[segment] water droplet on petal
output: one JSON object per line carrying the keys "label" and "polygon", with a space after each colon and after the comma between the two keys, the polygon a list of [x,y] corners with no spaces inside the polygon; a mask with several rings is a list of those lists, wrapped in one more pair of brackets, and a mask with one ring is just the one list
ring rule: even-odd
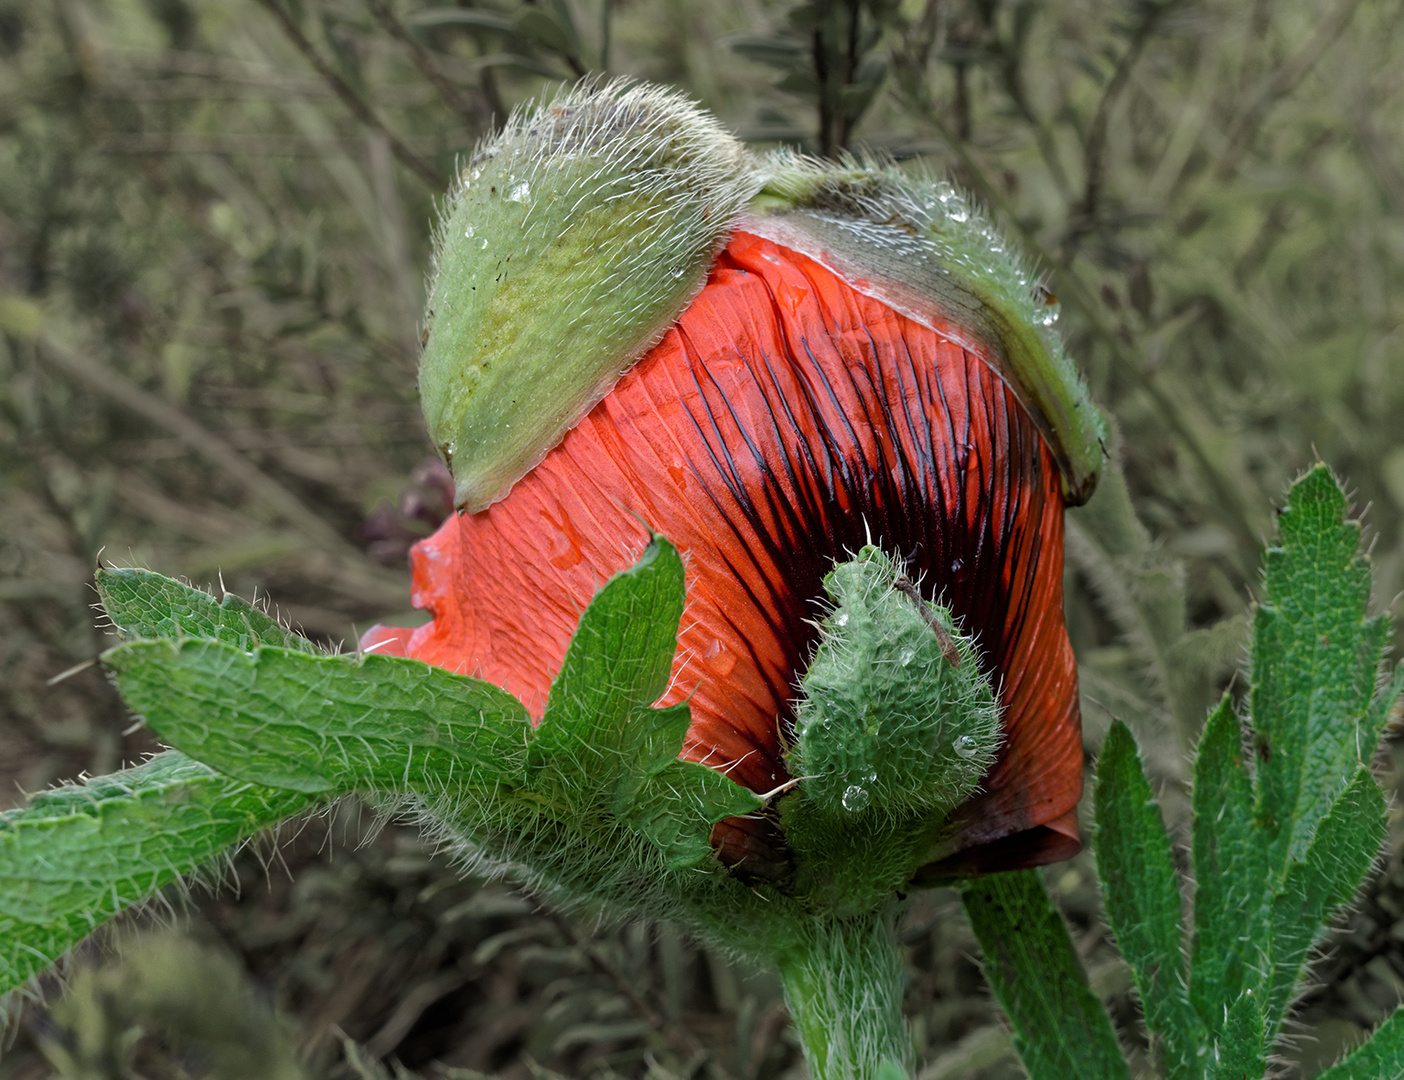
{"label": "water droplet on petal", "polygon": [[703,658],[705,665],[719,676],[724,677],[730,674],[737,664],[737,655],[730,650],[719,640],[714,640],[703,653]]}
{"label": "water droplet on petal", "polygon": [[847,787],[842,796],[841,802],[845,810],[856,813],[861,811],[867,807],[871,797],[868,791],[864,787],[855,784]]}
{"label": "water droplet on petal", "polygon": [[809,295],[809,289],[802,285],[781,281],[775,291],[776,299],[781,302],[792,316],[798,316],[801,306]]}

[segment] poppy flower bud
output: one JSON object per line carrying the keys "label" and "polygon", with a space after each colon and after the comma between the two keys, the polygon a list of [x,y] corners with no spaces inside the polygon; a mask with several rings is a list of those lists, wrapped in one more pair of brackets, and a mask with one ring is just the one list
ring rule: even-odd
{"label": "poppy flower bud", "polygon": [[[413,550],[414,601],[434,617],[416,630],[373,629],[363,641],[501,685],[538,718],[584,608],[604,580],[629,566],[654,533],[669,537],[685,559],[687,600],[669,689],[658,705],[688,704],[691,720],[681,757],[719,770],[757,794],[783,792],[764,814],[718,824],[712,843],[734,874],[803,889],[825,875],[803,871],[802,802],[846,812],[844,796],[921,819],[899,859],[901,879],[926,881],[1050,862],[1076,852],[1082,760],[1076,669],[1062,616],[1063,507],[1087,498],[1101,462],[1101,420],[1051,328],[1053,312],[997,234],[954,189],[859,163],[829,166],[783,154],[754,163],[704,115],[662,91],[614,86],[575,92],[513,121],[475,160],[441,230],[421,384],[430,430],[453,470],[461,512]],[[847,695],[829,675],[860,654],[889,668],[862,678],[883,735],[860,746],[825,734]],[[862,620],[896,622],[859,643],[838,623]],[[921,678],[900,674],[902,650],[921,642]],[[948,724],[943,711],[956,701],[975,719],[971,731]]]}
{"label": "poppy flower bud", "polygon": [[656,341],[703,285],[713,256],[758,184],[740,144],[710,117],[676,94],[648,86],[614,83],[602,89],[587,86],[531,112],[516,112],[499,134],[478,149],[450,195],[440,227],[419,377],[423,412],[432,438],[455,478],[457,504],[478,512],[501,497],[606,393],[624,370]]}
{"label": "poppy flower bud", "polygon": [[999,710],[969,638],[953,631],[948,611],[923,599],[890,556],[869,545],[852,560],[840,563],[823,581],[834,606],[821,624],[822,638],[800,682],[803,693],[796,710],[796,742],[786,761],[791,773],[804,778],[804,794],[826,813],[840,817],[870,813],[892,818],[917,812],[938,820],[972,794],[994,760],[1000,739]]}

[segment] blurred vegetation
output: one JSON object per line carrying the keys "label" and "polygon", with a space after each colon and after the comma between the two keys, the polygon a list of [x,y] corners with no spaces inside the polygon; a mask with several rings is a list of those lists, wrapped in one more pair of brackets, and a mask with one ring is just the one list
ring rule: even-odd
{"label": "blurred vegetation", "polygon": [[[347,641],[373,619],[407,615],[406,547],[446,512],[416,408],[414,370],[433,207],[458,159],[514,105],[579,75],[627,74],[682,86],[747,139],[888,156],[969,186],[1037,260],[1097,399],[1115,419],[1124,474],[1069,519],[1068,620],[1081,663],[1088,751],[1117,714],[1148,747],[1171,815],[1183,812],[1184,750],[1235,667],[1275,498],[1317,456],[1348,480],[1373,538],[1377,611],[1391,608],[1404,574],[1404,4],[1382,0],[461,0],[0,0],[0,806],[59,778],[109,770],[151,748],[94,667],[48,682],[102,650],[90,578],[99,555],[267,598],[314,637]],[[285,850],[296,879],[244,852],[228,872],[241,887],[196,894],[188,945],[161,938],[134,961],[76,976],[61,1007],[27,1010],[0,1077],[399,1076],[401,1065],[436,1076],[645,1075],[768,1080],[800,1068],[775,987],[659,928],[600,928],[587,918],[560,918],[496,885],[462,882],[406,833],[342,823]],[[970,957],[974,944],[948,893],[922,895],[908,920],[911,1013],[926,1080],[1019,1075]],[[1387,868],[1340,938],[1300,1019],[1300,1074],[1309,1076],[1404,996],[1404,871],[1398,827]],[[1138,1030],[1124,969],[1109,957],[1087,857],[1050,871],[1095,976],[1127,1033]],[[242,1038],[235,1058],[210,1025],[211,999]]]}

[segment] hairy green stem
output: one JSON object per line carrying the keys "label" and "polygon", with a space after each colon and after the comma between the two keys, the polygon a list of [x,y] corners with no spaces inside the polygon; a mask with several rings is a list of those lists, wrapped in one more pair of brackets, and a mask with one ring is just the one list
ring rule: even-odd
{"label": "hairy green stem", "polygon": [[778,952],[777,961],[788,1006],[814,1080],[891,1080],[911,1074],[912,1044],[902,1012],[903,972],[895,934],[895,909],[847,918],[816,918]]}

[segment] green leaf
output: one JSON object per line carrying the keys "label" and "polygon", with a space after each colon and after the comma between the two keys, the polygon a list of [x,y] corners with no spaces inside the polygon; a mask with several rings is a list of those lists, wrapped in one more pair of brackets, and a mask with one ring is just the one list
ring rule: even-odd
{"label": "green leaf", "polygon": [[[1234,1059],[1222,1076],[1258,1069],[1266,1047],[1276,1038],[1310,950],[1331,914],[1351,899],[1384,840],[1384,797],[1362,762],[1370,761],[1390,706],[1404,685],[1399,671],[1381,692],[1374,691],[1388,628],[1385,620],[1364,618],[1370,583],[1369,564],[1358,554],[1359,526],[1345,520],[1345,497],[1327,468],[1318,465],[1294,485],[1281,518],[1281,544],[1268,552],[1264,604],[1256,613],[1251,651],[1254,773],[1250,773],[1239,721],[1226,697],[1211,717],[1200,742],[1194,780],[1195,937],[1191,960],[1191,1000],[1204,1023],[1217,1033],[1216,1046]],[[1260,1032],[1248,1045],[1234,1024]]]}
{"label": "green leaf", "polygon": [[697,865],[711,856],[710,829],[698,827],[712,824],[724,818],[750,813],[759,807],[760,801],[750,790],[739,785],[718,771],[693,762],[674,760],[661,770],[635,783],[621,785],[616,801],[616,812],[619,818],[661,850],[669,869],[678,870]]}
{"label": "green leaf", "polygon": [[1189,1003],[1182,945],[1181,896],[1168,838],[1130,730],[1118,720],[1110,728],[1098,763],[1095,793],[1096,859],[1108,919],[1121,952],[1132,970],[1149,1029],[1163,1038],[1167,1075],[1171,1078],[1196,1076],[1197,1050],[1204,1043],[1204,1030]]}
{"label": "green leaf", "polygon": [[1334,1066],[1317,1075],[1317,1080],[1376,1080],[1404,1075],[1404,1006],[1401,1006],[1377,1028],[1370,1038]]}
{"label": "green leaf", "polygon": [[38,794],[23,808],[0,814],[0,994],[11,990],[42,970],[109,918],[204,864],[246,838],[311,805],[309,797],[295,792],[274,791],[222,776],[176,751],[161,754],[138,767]]}
{"label": "green leaf", "polygon": [[320,655],[322,651],[306,639],[284,627],[247,601],[227,592],[220,601],[205,592],[159,574],[135,568],[99,568],[95,579],[105,612],[123,640],[191,637],[217,639],[247,650],[261,644],[281,646]]}
{"label": "green leaf", "polygon": [[[24,808],[0,816],[0,938],[0,991],[7,990],[46,966],[98,925],[250,835],[310,805],[306,794],[249,783],[250,777],[224,776],[178,752],[167,752],[136,768],[36,795]],[[228,594],[221,600],[164,576],[137,569],[99,569],[96,580],[109,618],[124,638],[202,638],[231,643],[215,647],[237,651],[274,643],[305,659],[321,653],[316,647],[241,599]],[[168,641],[153,647],[170,650],[178,647]]]}
{"label": "green leaf", "polygon": [[1264,1076],[1266,1065],[1264,1053],[1265,1041],[1264,1023],[1259,996],[1249,990],[1228,1006],[1220,1034],[1214,1045],[1210,1077],[1214,1080],[1259,1080]]}
{"label": "green leaf", "polygon": [[440,790],[448,783],[463,788],[519,785],[530,722],[523,705],[501,688],[405,658],[382,656],[318,656],[265,645],[248,652],[224,642],[199,639],[134,642],[111,649],[102,660],[116,675],[123,698],[165,740],[225,774],[268,786],[306,792],[344,792],[355,788]]}
{"label": "green leaf", "polygon": [[1031,1080],[1119,1080],[1130,1075],[1105,1009],[1093,993],[1064,923],[1035,870],[992,874],[962,886],[962,899],[983,953],[985,974],[1015,1032],[1015,1045]]}
{"label": "green leaf", "polygon": [[1198,747],[1192,794],[1195,935],[1191,952],[1191,999],[1203,1021],[1217,1029],[1230,1005],[1248,990],[1264,991],[1267,977],[1272,893],[1265,866],[1270,838],[1254,821],[1252,783],[1244,759],[1240,723],[1226,695],[1206,723]]}
{"label": "green leaf", "polygon": [[667,689],[685,595],[683,566],[675,548],[664,538],[656,536],[633,567],[614,576],[597,594],[582,617],[550,693],[544,715],[527,754],[527,786],[565,804],[572,815],[586,819],[607,810],[661,848],[673,868],[696,864],[710,856],[710,826],[723,818],[756,810],[760,799],[716,770],[678,761],[690,717],[686,704],[657,710],[651,706]]}
{"label": "green leaf", "polygon": [[563,55],[574,55],[576,50],[572,32],[551,13],[537,9],[528,9],[516,19],[514,29],[517,34],[534,44]]}
{"label": "green leaf", "polygon": [[1264,1011],[1269,1033],[1275,1036],[1289,1005],[1309,951],[1331,915],[1351,900],[1384,843],[1386,832],[1386,808],[1384,796],[1369,770],[1362,767],[1322,822],[1304,859],[1290,868],[1282,891],[1275,899],[1272,916],[1274,929],[1272,974]]}
{"label": "green leaf", "polygon": [[1258,773],[1258,813],[1275,836],[1272,867],[1283,874],[1289,861],[1302,859],[1320,823],[1363,762],[1373,757],[1385,711],[1374,702],[1377,674],[1389,630],[1387,620],[1363,618],[1372,582],[1368,562],[1359,552],[1359,524],[1345,519],[1347,501],[1327,466],[1317,465],[1294,484],[1280,516],[1281,545],[1267,551],[1263,604],[1256,613],[1251,658],[1251,706],[1260,762]]}
{"label": "green leaf", "polygon": [[645,716],[667,687],[684,600],[683,567],[674,547],[661,537],[653,539],[634,566],[613,576],[600,590],[582,616],[559,672],[551,687],[545,711],[528,756],[527,768],[534,787],[544,782],[574,789],[583,777],[603,788],[625,772],[628,758],[638,755],[653,766],[666,757],[666,742],[675,734],[680,747],[685,725],[679,731],[678,714],[669,710],[662,718]]}
{"label": "green leaf", "polygon": [[414,12],[406,21],[414,27],[434,27],[452,25],[511,34],[515,29],[515,21],[509,16],[485,10],[462,8],[429,8]]}
{"label": "green leaf", "polygon": [[[355,789],[437,795],[470,793],[486,819],[503,820],[503,812],[527,829],[536,814],[589,834],[592,822],[615,820],[655,845],[669,867],[693,866],[710,857],[710,829],[717,820],[758,809],[758,797],[713,770],[677,760],[689,723],[688,707],[651,708],[668,684],[684,596],[683,567],[674,547],[658,537],[635,566],[610,580],[583,615],[535,733],[521,703],[496,686],[404,658],[328,656],[251,642],[280,628],[258,612],[229,605],[154,575],[121,577],[108,590],[125,619],[147,631],[195,630],[207,637],[132,641],[104,654],[127,702],[162,738],[217,770],[249,782],[292,791],[338,793]],[[526,818],[509,809],[515,802],[528,810]]]}
{"label": "green leaf", "polygon": [[750,60],[788,73],[806,75],[810,74],[811,52],[803,43],[792,37],[784,36],[743,36],[731,39],[728,44],[732,50]]}

